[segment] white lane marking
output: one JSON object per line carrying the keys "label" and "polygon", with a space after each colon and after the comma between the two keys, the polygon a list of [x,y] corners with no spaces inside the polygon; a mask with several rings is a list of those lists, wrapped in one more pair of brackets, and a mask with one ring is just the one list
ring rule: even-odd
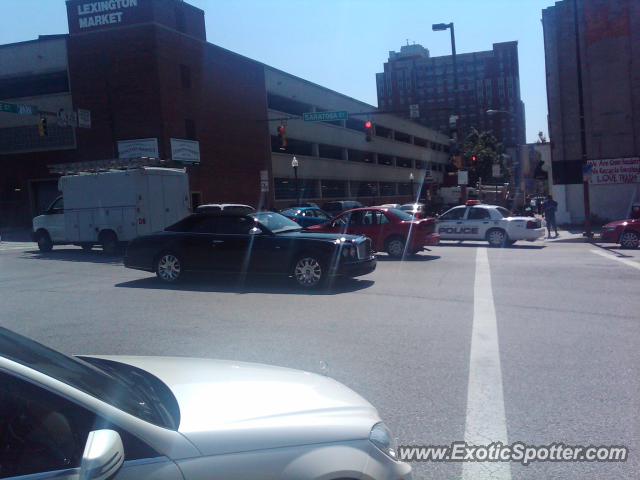
{"label": "white lane marking", "polygon": [[640,270],[640,263],[624,258],[617,257],[613,254],[606,253],[596,250],[590,250],[591,253],[610,259],[615,260]]}
{"label": "white lane marking", "polygon": [[615,260],[631,267],[636,268],[640,271],[640,263],[624,258],[617,257],[612,253],[605,253],[598,250],[589,250],[590,252],[600,256],[611,260]]}
{"label": "white lane marking", "polygon": [[[492,288],[490,266],[486,248],[477,248],[474,292],[474,309],[471,344],[465,431],[465,440],[467,444],[480,445],[488,445],[493,442],[508,443],[498,336],[496,316]],[[467,480],[480,480],[484,479],[503,480],[511,480],[511,471],[510,464],[506,462],[465,462],[463,466],[462,479]]]}

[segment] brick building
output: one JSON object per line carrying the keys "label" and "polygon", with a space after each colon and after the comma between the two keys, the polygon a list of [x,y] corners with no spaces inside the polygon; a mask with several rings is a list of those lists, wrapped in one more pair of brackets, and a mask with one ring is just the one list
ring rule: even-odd
{"label": "brick building", "polygon": [[[67,0],[69,33],[0,47],[0,100],[11,103],[33,105],[46,112],[87,110],[91,112],[91,129],[57,125],[55,117],[48,116],[48,136],[38,136],[37,117],[0,112],[0,162],[6,167],[0,180],[0,226],[25,225],[57,195],[57,178],[49,173],[48,164],[120,158],[136,155],[183,161],[176,153],[179,148],[188,149],[200,162],[184,164],[189,174],[193,203],[233,202],[282,207],[293,202],[291,156],[297,155],[304,198],[316,201],[331,198],[358,198],[370,203],[412,199],[410,180],[432,184],[442,181],[447,160],[447,137],[416,123],[390,115],[377,114],[376,108],[206,42],[204,12],[180,0],[123,0],[107,2]],[[311,123],[298,119],[303,112],[349,111],[349,120]],[[280,150],[275,130],[286,116],[289,145],[286,150]],[[373,142],[366,142],[363,125],[368,118],[375,123]],[[268,192],[261,188],[261,178],[268,178]]]}
{"label": "brick building", "polygon": [[640,3],[636,0],[563,0],[542,11],[549,117],[549,129],[553,167],[553,180],[573,222],[584,221],[583,182],[582,167],[584,163],[592,165],[593,171],[590,184],[591,212],[602,219],[626,218],[632,202],[640,200]]}
{"label": "brick building", "polygon": [[[507,148],[525,143],[525,129],[524,106],[520,94],[519,67],[517,41],[493,44],[493,50],[458,54],[456,58],[458,72],[459,116],[460,133],[463,138],[473,126],[481,130],[491,130]],[[419,104],[420,122],[443,133],[449,133],[449,116],[455,114],[455,88],[452,56],[431,57],[428,50],[419,44],[401,46],[400,52],[390,51],[388,60],[384,65],[384,72],[376,74],[378,103],[379,109],[393,111],[405,116],[409,116],[409,104]],[[488,115],[486,110],[499,110],[507,113]]]}

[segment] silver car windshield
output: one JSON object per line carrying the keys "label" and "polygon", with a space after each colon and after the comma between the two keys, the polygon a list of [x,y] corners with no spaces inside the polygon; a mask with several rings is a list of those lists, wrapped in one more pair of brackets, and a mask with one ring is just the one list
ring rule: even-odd
{"label": "silver car windshield", "polygon": [[251,215],[260,223],[274,233],[279,233],[287,231],[301,230],[302,229],[299,224],[278,213],[272,212],[261,212]]}
{"label": "silver car windshield", "polygon": [[0,355],[58,380],[130,414],[149,422],[167,428],[174,428],[171,422],[167,422],[160,413],[153,408],[147,400],[142,392],[131,388],[127,383],[84,361],[67,356],[8,330],[0,327]]}

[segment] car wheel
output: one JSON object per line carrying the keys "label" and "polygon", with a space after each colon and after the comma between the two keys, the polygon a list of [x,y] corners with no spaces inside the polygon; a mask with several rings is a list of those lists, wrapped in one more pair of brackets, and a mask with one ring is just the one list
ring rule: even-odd
{"label": "car wheel", "polygon": [[100,242],[104,253],[108,255],[113,255],[116,251],[118,246],[118,242],[117,237],[115,233],[111,231],[104,231],[100,236]]}
{"label": "car wheel", "polygon": [[175,283],[181,278],[183,270],[182,263],[177,255],[168,252],[160,255],[156,263],[156,273],[158,278],[163,281],[169,283]]}
{"label": "car wheel", "polygon": [[493,229],[488,232],[486,237],[488,242],[491,247],[503,247],[508,242],[508,238],[504,230],[498,229]]}
{"label": "car wheel", "polygon": [[634,232],[629,231],[623,232],[620,238],[620,243],[622,248],[629,249],[638,248],[640,241],[640,235]]}
{"label": "car wheel", "polygon": [[38,248],[42,252],[51,252],[53,245],[53,243],[47,231],[43,231],[38,234],[37,239]]}
{"label": "car wheel", "polygon": [[81,247],[83,251],[88,252],[92,250],[93,246],[94,245],[88,244],[82,244]]}
{"label": "car wheel", "polygon": [[322,263],[315,255],[306,255],[299,258],[294,265],[292,274],[295,281],[299,286],[306,288],[313,288],[318,286],[325,280],[326,274]]}
{"label": "car wheel", "polygon": [[386,250],[389,255],[394,258],[401,258],[405,252],[405,242],[403,238],[399,237],[393,237],[387,241]]}

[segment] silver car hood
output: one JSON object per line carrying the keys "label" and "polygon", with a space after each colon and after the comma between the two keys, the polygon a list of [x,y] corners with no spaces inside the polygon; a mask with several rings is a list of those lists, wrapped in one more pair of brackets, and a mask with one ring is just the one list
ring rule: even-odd
{"label": "silver car hood", "polygon": [[135,366],[152,374],[168,386],[178,401],[181,417],[178,431],[190,440],[203,455],[211,455],[290,446],[368,438],[371,427],[380,420],[376,409],[358,394],[331,378],[303,371],[266,365],[232,361],[174,357],[95,356]]}

